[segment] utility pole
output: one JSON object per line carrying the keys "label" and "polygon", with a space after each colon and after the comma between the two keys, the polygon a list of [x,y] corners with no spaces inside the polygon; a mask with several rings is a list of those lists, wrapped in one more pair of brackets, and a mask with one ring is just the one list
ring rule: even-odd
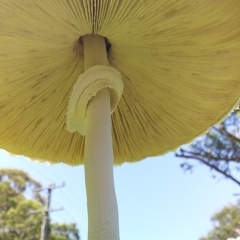
{"label": "utility pole", "polygon": [[47,198],[45,204],[45,209],[42,211],[33,212],[33,213],[42,212],[44,211],[44,215],[41,228],[41,236],[40,240],[46,240],[48,239],[49,227],[49,220],[50,222],[49,214],[50,212],[63,210],[63,208],[54,209],[50,209],[51,196],[52,192],[53,189],[60,188],[65,186],[64,182],[62,185],[57,186],[54,184],[52,184],[45,188],[35,189],[36,192],[41,192],[39,191],[47,190]]}

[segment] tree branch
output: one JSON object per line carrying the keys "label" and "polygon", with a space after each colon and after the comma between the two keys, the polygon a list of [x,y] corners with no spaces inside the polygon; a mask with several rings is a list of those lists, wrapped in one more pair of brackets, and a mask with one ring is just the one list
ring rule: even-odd
{"label": "tree branch", "polygon": [[[213,169],[217,172],[225,176],[225,177],[230,179],[238,185],[240,186],[240,181],[234,177],[230,174],[229,174],[224,171],[223,171],[216,166],[203,159],[203,157],[199,157],[201,156],[195,154],[191,152],[185,151],[187,150],[180,149],[181,154],[175,153],[175,156],[178,157],[189,159],[191,159],[199,161],[204,164],[211,168],[212,169]],[[193,154],[191,155],[185,155],[184,153]]]}
{"label": "tree branch", "polygon": [[[231,157],[223,156],[224,157],[219,156],[215,156],[210,153],[209,153],[205,151],[206,153],[206,155],[200,153],[188,151],[183,149],[181,149],[179,150],[183,153],[186,153],[190,155],[197,156],[202,156],[204,159],[204,157],[210,159],[218,161],[232,162],[231,161],[235,162],[239,162],[240,160],[240,156],[235,157]],[[181,155],[180,156],[181,158]]]}
{"label": "tree branch", "polygon": [[223,124],[220,124],[219,129],[215,127],[213,128],[216,130],[221,133],[225,134],[226,136],[239,143],[240,143],[240,139],[238,138],[227,130]]}

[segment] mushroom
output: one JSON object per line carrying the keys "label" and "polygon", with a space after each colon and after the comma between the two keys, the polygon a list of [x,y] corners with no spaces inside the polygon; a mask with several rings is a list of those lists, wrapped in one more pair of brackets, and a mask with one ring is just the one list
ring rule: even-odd
{"label": "mushroom", "polygon": [[184,0],[179,1],[139,0],[23,0],[0,0],[0,147],[14,154],[52,163],[62,162],[73,165],[84,164],[85,168],[89,219],[89,240],[119,240],[117,205],[113,180],[113,164],[138,161],[148,156],[156,156],[170,151],[202,134],[210,126],[221,120],[235,105],[239,97],[240,71],[240,0],[204,0],[200,1]]}

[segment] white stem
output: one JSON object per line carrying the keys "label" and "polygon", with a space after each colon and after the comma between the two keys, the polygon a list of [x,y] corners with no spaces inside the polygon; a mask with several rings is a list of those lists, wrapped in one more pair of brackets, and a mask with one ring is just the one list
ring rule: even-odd
{"label": "white stem", "polygon": [[[85,157],[84,161],[85,169],[85,176],[87,193],[88,209],[88,240],[119,240],[119,233],[118,210],[114,185],[113,170],[113,151],[112,146],[111,119],[110,96],[108,89],[103,89],[91,100],[88,106],[86,118],[87,118],[85,148]],[[85,69],[98,64],[107,64],[107,59],[104,38],[95,35],[90,35],[83,38],[84,47]]]}

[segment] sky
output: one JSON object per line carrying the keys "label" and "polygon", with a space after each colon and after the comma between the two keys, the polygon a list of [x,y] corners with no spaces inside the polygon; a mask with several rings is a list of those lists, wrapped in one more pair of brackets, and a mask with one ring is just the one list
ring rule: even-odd
{"label": "sky", "polygon": [[[119,210],[120,232],[121,240],[144,240],[148,239],[155,240],[175,239],[182,240],[197,240],[202,236],[206,235],[208,231],[212,228],[212,224],[210,220],[211,216],[227,204],[236,202],[238,198],[232,195],[235,193],[240,193],[240,188],[229,180],[223,179],[213,179],[207,167],[198,164],[193,173],[186,173],[180,168],[180,164],[183,160],[174,156],[174,153],[170,153],[163,156],[145,159],[137,163],[131,164],[125,164],[114,168],[115,184]],[[64,207],[62,211],[51,212],[51,217],[52,221],[65,222],[76,222],[79,228],[81,236],[81,240],[87,240],[87,216],[86,197],[84,179],[84,166],[72,167],[62,164],[52,165],[35,162],[23,157],[13,156],[0,149],[0,168],[17,168],[28,172],[32,177],[41,182],[43,186],[47,186],[53,183],[60,186],[65,181],[65,187],[56,189],[53,192],[51,204],[51,208],[55,208]]]}

